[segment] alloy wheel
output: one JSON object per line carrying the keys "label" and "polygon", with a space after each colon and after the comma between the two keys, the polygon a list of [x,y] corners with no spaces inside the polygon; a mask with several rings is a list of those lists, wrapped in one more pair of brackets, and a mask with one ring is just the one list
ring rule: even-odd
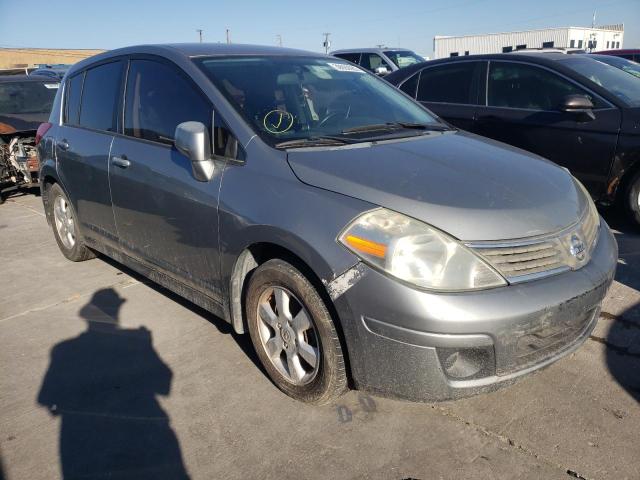
{"label": "alloy wheel", "polygon": [[65,248],[72,250],[76,243],[75,232],[75,223],[71,208],[67,200],[61,196],[57,196],[54,201],[54,209],[53,207],[55,225],[59,237]]}
{"label": "alloy wheel", "polygon": [[291,292],[281,287],[274,286],[266,289],[259,298],[257,315],[258,321],[258,328],[261,344],[271,363],[288,382],[300,386],[310,383],[315,377],[319,369],[320,363],[320,346],[315,328],[308,312],[300,300]]}

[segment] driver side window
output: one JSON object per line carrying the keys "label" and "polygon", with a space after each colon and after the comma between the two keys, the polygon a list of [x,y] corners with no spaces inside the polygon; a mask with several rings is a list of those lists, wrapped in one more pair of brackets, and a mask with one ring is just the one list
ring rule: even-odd
{"label": "driver side window", "polygon": [[[211,133],[213,112],[209,100],[202,95],[188,79],[171,66],[154,60],[138,59],[131,61],[127,81],[124,129],[124,134],[132,137],[172,145],[176,126],[185,121],[197,121],[203,123]],[[222,119],[215,115],[215,125],[212,136],[212,144],[214,155],[236,158],[242,155],[238,150],[239,146]]]}
{"label": "driver side window", "polygon": [[489,71],[488,84],[488,106],[527,109],[531,110],[550,111],[557,110],[566,95],[587,95],[592,101],[597,109],[599,105],[597,100],[576,85],[550,71],[535,66],[520,63],[498,62],[491,62]]}

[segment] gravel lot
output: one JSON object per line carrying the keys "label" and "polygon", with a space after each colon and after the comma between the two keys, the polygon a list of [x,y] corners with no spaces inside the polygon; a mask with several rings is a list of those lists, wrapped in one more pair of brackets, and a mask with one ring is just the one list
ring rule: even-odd
{"label": "gravel lot", "polygon": [[1,262],[0,292],[0,479],[56,479],[64,472],[85,472],[88,478],[126,478],[259,479],[272,478],[335,479],[533,478],[640,479],[640,236],[615,215],[604,214],[615,229],[620,248],[619,270],[595,332],[580,350],[541,372],[501,391],[456,402],[436,404],[409,403],[350,392],[335,405],[317,408],[298,403],[278,392],[259,367],[248,337],[235,336],[227,324],[109,260],[100,258],[82,263],[68,262],[59,252],[42,212],[41,198],[29,195],[10,198],[0,209]]}

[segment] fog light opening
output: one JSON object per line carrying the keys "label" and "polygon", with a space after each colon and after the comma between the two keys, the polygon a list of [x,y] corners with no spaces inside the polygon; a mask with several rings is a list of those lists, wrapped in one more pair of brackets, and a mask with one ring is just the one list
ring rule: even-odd
{"label": "fog light opening", "polygon": [[438,352],[441,364],[447,376],[457,380],[479,378],[494,374],[494,356],[492,347],[477,347],[479,348],[443,349],[438,349]]}

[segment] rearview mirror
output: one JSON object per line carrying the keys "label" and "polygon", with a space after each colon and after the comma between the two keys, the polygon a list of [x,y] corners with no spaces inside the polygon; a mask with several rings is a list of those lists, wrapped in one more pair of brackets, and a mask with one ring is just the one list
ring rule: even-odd
{"label": "rearview mirror", "polygon": [[379,66],[374,69],[374,73],[379,76],[383,76],[388,74],[389,72],[388,68],[385,66]]}
{"label": "rearview mirror", "polygon": [[211,157],[211,144],[208,130],[202,122],[189,121],[177,125],[174,137],[174,143],[177,150],[190,159],[194,178],[199,181],[206,182],[210,180],[213,176],[214,170],[214,163]]}
{"label": "rearview mirror", "polygon": [[594,105],[589,97],[585,95],[577,95],[568,95],[564,97],[561,105],[560,106],[560,110],[564,112],[578,114],[586,117],[591,120],[595,120],[595,116],[593,112]]}

